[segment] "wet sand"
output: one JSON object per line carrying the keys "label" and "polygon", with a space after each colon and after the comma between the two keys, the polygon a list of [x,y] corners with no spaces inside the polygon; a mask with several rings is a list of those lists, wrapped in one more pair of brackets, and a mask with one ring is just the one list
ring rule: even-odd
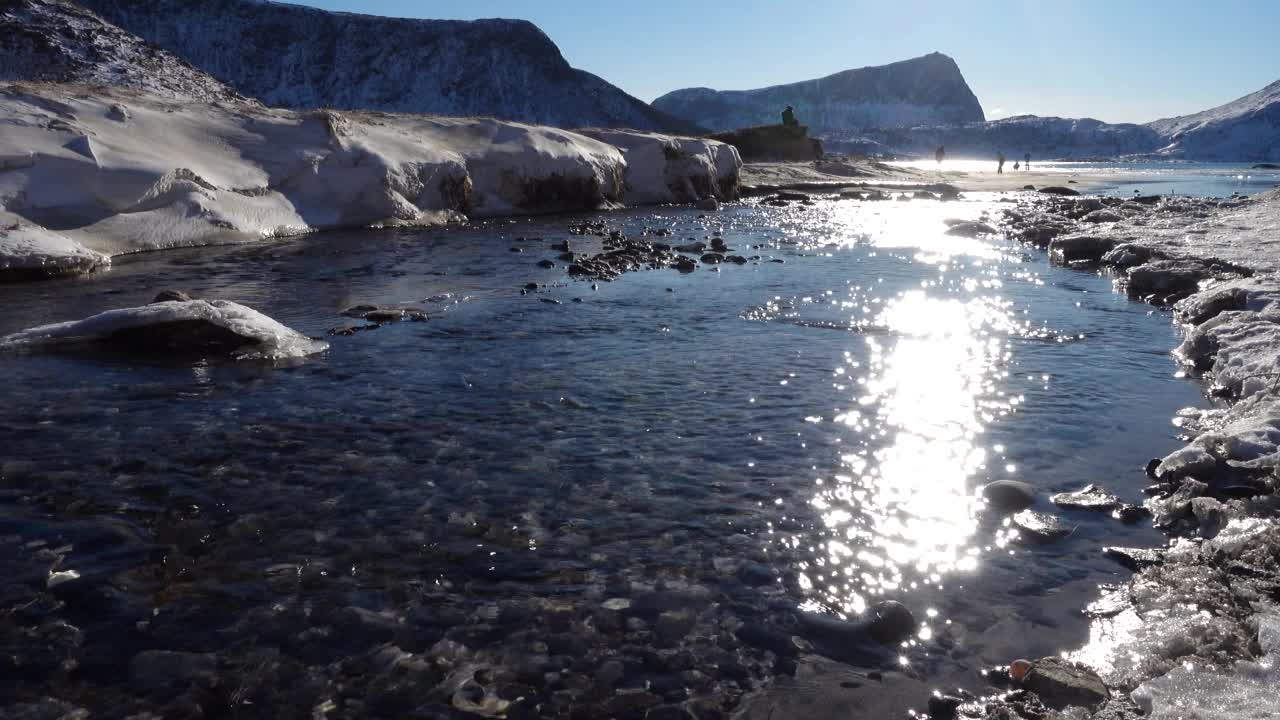
{"label": "wet sand", "polygon": [[943,183],[954,186],[963,192],[996,192],[1022,190],[1027,184],[1037,187],[1066,186],[1083,191],[1106,183],[1106,179],[1099,175],[1080,173],[1044,172],[1006,169],[1005,173],[996,173],[994,163],[990,172],[972,172],[949,170],[925,171],[894,166],[872,160],[852,160],[841,159],[801,163],[748,163],[742,168],[741,176],[744,194],[759,194],[784,189],[834,189],[844,187],[878,188],[887,190],[910,189]]}

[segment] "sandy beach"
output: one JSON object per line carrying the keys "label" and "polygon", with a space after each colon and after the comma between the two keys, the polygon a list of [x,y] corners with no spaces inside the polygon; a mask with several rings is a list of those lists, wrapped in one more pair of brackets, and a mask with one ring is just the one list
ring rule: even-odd
{"label": "sandy beach", "polygon": [[845,159],[831,159],[805,163],[748,163],[742,168],[741,177],[744,195],[772,192],[781,189],[830,189],[855,186],[888,190],[905,189],[942,183],[952,185],[964,192],[997,192],[1021,190],[1027,185],[1038,187],[1067,185],[1082,191],[1102,184],[1106,181],[1102,176],[1080,173],[1012,170],[996,173],[994,162],[990,173],[946,169],[927,171],[892,165],[873,160]]}

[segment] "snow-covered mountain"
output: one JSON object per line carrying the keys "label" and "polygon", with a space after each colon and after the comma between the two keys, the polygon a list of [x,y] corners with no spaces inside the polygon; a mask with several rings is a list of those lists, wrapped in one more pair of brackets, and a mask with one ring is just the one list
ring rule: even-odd
{"label": "snow-covered mountain", "polygon": [[469,116],[488,116],[563,127],[597,126],[663,130],[691,130],[691,126],[656,110],[593,74],[570,67],[555,44],[537,26],[522,20],[447,21],[403,19],[324,11],[307,7],[251,0],[83,0],[83,4],[109,21],[176,54],[243,93],[257,98],[270,105],[301,109],[322,107]]}
{"label": "snow-covered mountain", "polygon": [[1276,81],[1260,90],[1226,104],[1195,114],[1158,120],[1147,125],[1166,139],[1168,145],[1160,150],[1162,154],[1204,160],[1265,161],[1280,161],[1280,81]]}
{"label": "snow-covered mountain", "polygon": [[232,89],[182,60],[103,20],[76,4],[62,0],[0,0],[0,80],[73,83],[130,88],[170,98],[184,97],[205,100],[244,100]]}
{"label": "snow-covered mountain", "polygon": [[1163,144],[1162,136],[1150,127],[1133,124],[1112,124],[1089,118],[1068,118],[1022,115],[991,121],[865,131],[855,135],[826,139],[827,148],[837,151],[864,152],[869,149],[888,149],[896,153],[929,155],[942,144],[950,157],[995,157],[997,152],[1004,152],[1012,162],[1029,152],[1035,159],[1079,159],[1153,153]]}
{"label": "snow-covered mountain", "polygon": [[930,123],[954,123],[984,120],[981,104],[967,84],[954,60],[939,52],[886,65],[844,71],[819,79],[746,91],[718,91],[703,87],[677,90],[655,99],[653,107],[716,131],[777,123],[782,109],[789,104],[793,106],[801,123],[807,125],[814,134],[844,133],[865,128],[888,128]]}

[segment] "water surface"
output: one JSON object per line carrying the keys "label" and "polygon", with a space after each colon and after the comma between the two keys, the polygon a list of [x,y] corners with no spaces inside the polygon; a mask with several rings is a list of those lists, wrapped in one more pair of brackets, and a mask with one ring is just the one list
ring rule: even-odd
{"label": "water surface", "polygon": [[[536,265],[560,240],[587,251],[599,241],[567,232],[575,217],[487,222],[465,229],[331,233],[296,240],[120,258],[110,272],[75,280],[0,288],[0,332],[145,302],[164,287],[246,303],[312,336],[353,321],[340,313],[359,302],[425,309],[430,318],[332,338],[326,355],[287,363],[168,363],[129,357],[31,353],[0,355],[8,390],[0,411],[0,543],[6,608],[48,607],[7,627],[5,642],[34,657],[50,622],[80,630],[81,643],[0,681],[0,701],[50,695],[92,708],[159,708],[188,696],[152,686],[129,658],[153,649],[215,654],[220,682],[195,699],[244,717],[382,715],[505,708],[512,717],[589,707],[603,715],[621,689],[676,703],[707,696],[720,710],[864,718],[899,712],[937,686],[981,687],[981,666],[1068,649],[1088,637],[1080,606],[1128,573],[1100,558],[1101,544],[1159,544],[1159,534],[1094,514],[1064,513],[1076,531],[1053,545],[1024,545],[974,498],[977,487],[999,477],[1027,480],[1043,495],[1099,482],[1133,503],[1141,499],[1142,463],[1177,446],[1169,416],[1200,401],[1197,386],[1175,377],[1168,351],[1178,341],[1169,317],[1112,292],[1110,278],[1049,266],[1040,253],[1005,241],[946,237],[943,219],[995,211],[994,197],[961,202],[859,203],[832,201],[780,209],[741,204],[709,217],[690,210],[629,211],[604,217],[630,235],[671,229],[670,243],[721,235],[749,264],[636,273],[597,286]],[[805,652],[792,667],[742,638],[742,627],[788,629],[800,610],[856,621],[871,603],[901,600],[920,626],[905,646],[829,659]],[[422,661],[410,683],[379,654],[391,646]]]}

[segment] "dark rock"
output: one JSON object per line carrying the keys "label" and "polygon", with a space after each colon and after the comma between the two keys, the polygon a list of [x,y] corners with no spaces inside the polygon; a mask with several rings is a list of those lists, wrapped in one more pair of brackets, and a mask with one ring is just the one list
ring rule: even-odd
{"label": "dark rock", "polygon": [[695,208],[701,211],[713,212],[720,210],[720,205],[717,199],[713,197],[701,199],[695,204]]}
{"label": "dark rock", "polygon": [[1164,551],[1159,549],[1107,547],[1103,551],[1104,556],[1133,571],[1163,563],[1164,559]]}
{"label": "dark rock", "polygon": [[1111,694],[1103,681],[1092,671],[1057,658],[1049,657],[1035,661],[1022,682],[1023,687],[1036,693],[1044,704],[1050,708],[1059,709],[1075,706],[1091,708],[1108,700]]}
{"label": "dark rock", "polygon": [[1016,512],[1024,509],[1035,503],[1035,492],[1031,485],[1022,481],[1010,480],[998,480],[987,484],[982,489],[982,495],[993,509],[1005,512]]}
{"label": "dark rock", "polygon": [[719,264],[724,260],[724,256],[718,253],[710,252],[712,253],[707,253],[701,256],[701,261],[705,264]]}
{"label": "dark rock", "polygon": [[725,261],[740,265],[744,264],[748,261],[744,256],[738,255],[729,255],[724,258]]}
{"label": "dark rock", "polygon": [[934,695],[929,698],[928,705],[929,718],[933,720],[951,720],[956,717],[956,711],[963,702],[962,698],[946,695]]}
{"label": "dark rock", "polygon": [[1122,503],[1118,497],[1095,485],[1091,484],[1079,490],[1072,492],[1055,494],[1049,499],[1052,503],[1062,508],[1103,512],[1110,512],[1120,507]]}
{"label": "dark rock", "polygon": [[1022,189],[1028,191],[1035,191],[1036,189],[1037,188],[1033,185],[1029,184],[1028,185],[1024,185]]}
{"label": "dark rock", "polygon": [[192,296],[184,292],[175,290],[163,290],[150,302],[154,303],[169,302],[184,302],[194,300]]}
{"label": "dark rock", "polygon": [[688,244],[676,246],[674,249],[679,252],[696,254],[704,252],[708,246],[704,243],[700,242],[694,242]]}
{"label": "dark rock", "polygon": [[659,642],[669,646],[674,645],[692,630],[696,622],[696,616],[692,612],[685,610],[665,611],[659,615],[654,626],[654,633]]}
{"label": "dark rock", "polygon": [[913,614],[901,603],[894,601],[882,601],[875,604],[870,611],[871,615],[870,630],[872,637],[882,644],[895,645],[913,636],[916,631],[916,624]]}
{"label": "dark rock", "polygon": [[682,273],[689,273],[695,271],[697,268],[697,263],[693,260],[689,258],[681,256],[676,259],[673,264],[673,267]]}
{"label": "dark rock", "polygon": [[1052,239],[1048,246],[1051,257],[1056,261],[1062,263],[1070,263],[1084,261],[1096,263],[1100,261],[1106,253],[1113,249],[1117,244],[1114,239],[1091,236],[1069,236]]}
{"label": "dark rock", "polygon": [[403,317],[403,312],[399,310],[394,310],[388,309],[386,310],[376,310],[365,314],[364,319],[372,322],[383,323],[400,321]]}
{"label": "dark rock", "polygon": [[554,262],[544,259],[537,263],[538,266],[547,269],[554,268],[555,266]]}
{"label": "dark rock", "polygon": [[1125,503],[1115,510],[1112,514],[1115,518],[1126,524],[1133,524],[1152,517],[1151,511],[1143,506]]}
{"label": "dark rock", "polygon": [[1038,192],[1045,194],[1064,196],[1077,196],[1081,193],[1073,189],[1060,186],[1050,186],[1048,187],[1040,188]]}

